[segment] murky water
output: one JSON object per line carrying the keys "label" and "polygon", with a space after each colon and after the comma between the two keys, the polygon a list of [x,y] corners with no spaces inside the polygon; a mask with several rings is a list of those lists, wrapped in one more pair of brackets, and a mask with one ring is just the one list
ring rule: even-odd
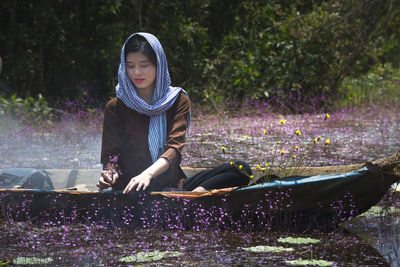
{"label": "murky water", "polygon": [[[57,223],[41,226],[25,222],[21,223],[3,218],[0,224],[0,260],[12,259],[24,263],[31,261],[56,265],[120,265],[145,263],[157,265],[188,266],[206,265],[217,266],[236,266],[295,265],[291,260],[309,260],[308,265],[320,260],[339,266],[367,265],[371,266],[388,265],[397,266],[400,250],[399,213],[391,213],[378,220],[385,223],[377,223],[379,216],[359,217],[348,222],[345,227],[330,233],[297,234],[268,231],[222,231],[217,229],[177,231],[163,231],[155,229],[138,229],[132,230],[95,224],[89,220],[85,223]],[[323,137],[303,164],[309,166],[335,165],[359,163],[392,155],[400,150],[400,118],[397,114],[398,107],[373,107],[362,110],[346,110],[330,114],[329,120],[324,121],[324,114],[310,114],[283,116],[275,114],[254,114],[250,116],[232,116],[222,119],[218,116],[193,116],[191,135],[184,151],[182,166],[215,166],[223,162],[239,159],[255,164],[270,162],[275,150],[279,151],[283,149],[292,155],[296,145],[303,149],[318,136]],[[101,126],[93,127],[86,123],[63,122],[46,131],[19,125],[14,121],[3,120],[0,125],[0,168],[17,167],[99,169]],[[319,243],[297,244],[278,242],[283,237],[301,237],[318,239]],[[400,208],[399,198],[392,197],[391,207]],[[221,146],[227,147],[227,154],[222,153]],[[301,132],[300,137],[294,134],[298,128]],[[325,139],[330,139],[330,144],[326,144]],[[286,124],[279,124],[283,118]]]}
{"label": "murky water", "polygon": [[[3,247],[0,253],[3,259],[17,257],[52,259],[52,264],[70,266],[74,264],[82,265],[87,264],[100,266],[119,265],[127,264],[121,260],[132,255],[131,264],[149,263],[154,265],[191,266],[262,266],[270,265],[288,266],[287,261],[296,260],[319,260],[339,266],[386,266],[387,264],[378,251],[356,236],[340,232],[325,234],[318,233],[306,235],[270,232],[253,232],[249,233],[220,231],[159,231],[152,229],[143,229],[132,231],[128,231],[121,229],[113,230],[91,225],[57,226],[51,226],[44,228],[36,228],[26,224],[15,225],[11,226],[7,223],[2,223],[4,233],[4,227],[8,227],[7,233],[11,232],[15,234],[0,238],[9,245],[7,249]],[[140,253],[150,253],[156,251],[179,252],[177,256],[170,257],[166,256],[158,260],[153,260],[139,257]],[[292,244],[281,241],[288,237],[300,237],[307,238],[305,244]],[[307,239],[317,239],[317,243],[308,243]]]}

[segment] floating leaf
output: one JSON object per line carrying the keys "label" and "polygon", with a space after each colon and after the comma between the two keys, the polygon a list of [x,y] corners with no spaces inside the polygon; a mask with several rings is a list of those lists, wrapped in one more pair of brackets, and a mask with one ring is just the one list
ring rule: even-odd
{"label": "floating leaf", "polygon": [[241,248],[247,251],[256,252],[277,252],[275,253],[284,252],[288,252],[293,251],[293,248],[278,247],[274,246],[264,246],[260,245],[258,246],[245,248]]}
{"label": "floating leaf", "polygon": [[297,260],[289,260],[285,261],[286,264],[293,265],[313,266],[333,266],[333,262],[322,260],[304,260],[301,259]]}
{"label": "floating leaf", "polygon": [[298,238],[288,237],[286,238],[280,238],[277,240],[278,242],[294,244],[314,244],[319,242],[321,241],[317,239],[307,238]]}
{"label": "floating leaf", "polygon": [[166,251],[162,252],[155,250],[157,251],[143,252],[139,252],[138,254],[131,256],[124,257],[119,260],[121,262],[131,263],[132,262],[149,262],[156,261],[160,260],[165,257],[178,257],[182,254],[181,253],[176,251]]}
{"label": "floating leaf", "polygon": [[251,139],[251,136],[247,135],[243,135],[245,136],[239,137],[238,136],[237,140],[245,141]]}
{"label": "floating leaf", "polygon": [[4,259],[0,260],[0,266],[8,266],[12,264],[11,260],[5,259],[6,260],[2,260]]}
{"label": "floating leaf", "polygon": [[12,260],[13,264],[17,265],[21,265],[38,264],[47,264],[53,262],[53,259],[51,258],[46,258],[28,257],[19,257],[15,259]]}

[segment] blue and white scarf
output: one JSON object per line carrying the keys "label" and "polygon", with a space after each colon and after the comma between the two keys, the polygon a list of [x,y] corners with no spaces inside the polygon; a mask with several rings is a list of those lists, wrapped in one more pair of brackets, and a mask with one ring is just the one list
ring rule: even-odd
{"label": "blue and white scarf", "polygon": [[[134,33],[126,40],[122,48],[121,55],[121,59],[118,74],[118,84],[116,87],[116,96],[128,107],[142,114],[150,116],[150,120],[148,140],[149,148],[153,163],[157,160],[164,151],[165,147],[167,132],[167,126],[166,111],[170,109],[181,92],[188,96],[185,90],[179,87],[174,87],[170,86],[171,81],[168,69],[166,57],[163,49],[159,41],[154,35],[147,33]],[[156,55],[157,61],[156,81],[151,105],[148,104],[138,96],[134,86],[126,73],[125,64],[125,46],[130,38],[135,35],[140,35],[146,38],[146,39],[153,49]],[[189,130],[190,118],[190,114],[189,112],[188,125]]]}

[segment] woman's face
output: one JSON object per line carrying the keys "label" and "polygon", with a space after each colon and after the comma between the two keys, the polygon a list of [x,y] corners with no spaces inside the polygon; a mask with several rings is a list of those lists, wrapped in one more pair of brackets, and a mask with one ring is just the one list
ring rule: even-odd
{"label": "woman's face", "polygon": [[154,90],[156,75],[156,66],[152,64],[149,60],[147,56],[140,52],[132,52],[127,54],[125,64],[127,74],[130,79],[136,88],[137,89],[145,91],[150,90]]}

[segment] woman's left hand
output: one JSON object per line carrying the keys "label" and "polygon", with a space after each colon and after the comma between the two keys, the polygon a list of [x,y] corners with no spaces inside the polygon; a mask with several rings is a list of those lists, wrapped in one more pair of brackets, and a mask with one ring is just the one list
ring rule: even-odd
{"label": "woman's left hand", "polygon": [[152,178],[152,176],[146,173],[141,173],[141,174],[132,178],[128,184],[125,188],[123,192],[124,194],[128,193],[132,191],[136,188],[136,191],[145,190],[146,190],[149,185]]}

